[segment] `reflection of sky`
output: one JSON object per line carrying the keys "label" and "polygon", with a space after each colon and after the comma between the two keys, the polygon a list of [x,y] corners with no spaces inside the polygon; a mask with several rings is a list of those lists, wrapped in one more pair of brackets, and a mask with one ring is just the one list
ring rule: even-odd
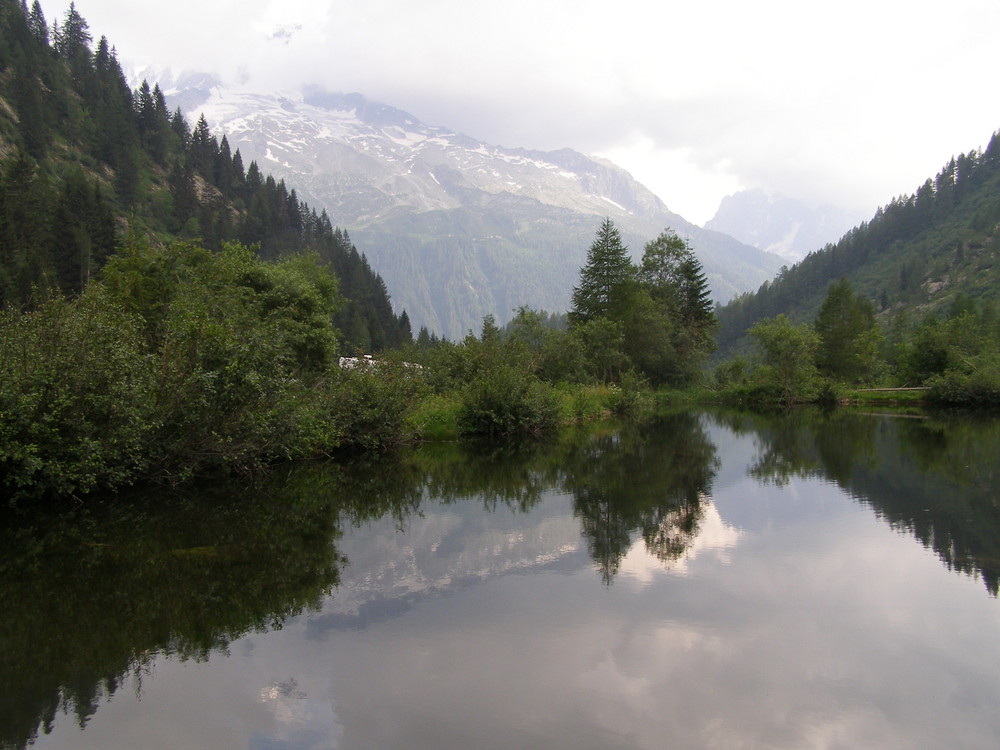
{"label": "reflection of sky", "polygon": [[795,478],[783,487],[757,484],[745,474],[752,438],[727,436],[735,450],[720,450],[719,477],[687,554],[669,566],[650,556],[638,537],[612,586],[603,586],[588,556],[569,497],[552,493],[528,515],[503,509],[484,515],[476,502],[425,506],[403,535],[390,520],[347,532],[340,548],[349,558],[342,585],[319,613],[292,619],[282,630],[249,636],[203,664],[160,661],[144,680],[141,702],[122,691],[80,732],[63,722],[38,747],[253,748],[429,749],[466,748],[860,748],[901,749],[997,747],[1000,723],[995,707],[1000,697],[1000,605],[970,578],[948,571],[912,537],[895,532],[828,482]]}
{"label": "reflection of sky", "polygon": [[737,545],[742,535],[740,530],[728,524],[723,520],[711,498],[702,498],[703,514],[699,521],[697,534],[690,539],[683,555],[672,561],[663,561],[649,554],[642,542],[634,544],[619,566],[617,577],[620,580],[629,580],[644,586],[652,583],[654,577],[667,571],[677,575],[689,575],[690,565],[699,555],[707,554],[714,555],[719,562],[724,563],[729,561],[730,557],[727,551]]}

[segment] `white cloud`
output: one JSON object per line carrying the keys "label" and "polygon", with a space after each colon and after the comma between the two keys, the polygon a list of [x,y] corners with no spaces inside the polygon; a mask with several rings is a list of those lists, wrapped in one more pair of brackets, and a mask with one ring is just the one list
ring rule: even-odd
{"label": "white cloud", "polygon": [[[954,0],[950,3],[917,3],[901,0],[850,0],[831,6],[779,0],[652,4],[639,0],[624,0],[613,8],[591,0],[512,0],[499,6],[446,0],[415,3],[398,0],[251,0],[204,3],[183,0],[157,7],[118,0],[81,0],[76,5],[96,36],[106,33],[124,61],[217,71],[233,80],[242,75],[261,88],[290,88],[313,82],[334,90],[354,91],[409,111],[430,124],[445,125],[500,145],[544,149],[564,147],[610,156],[660,195],[670,208],[698,222],[709,218],[725,193],[753,187],[870,212],[896,195],[911,192],[956,153],[980,147],[1000,125],[1000,100],[990,95],[994,67],[992,31],[1000,22],[1000,5],[991,0]],[[47,2],[48,20],[60,18],[64,9]]]}

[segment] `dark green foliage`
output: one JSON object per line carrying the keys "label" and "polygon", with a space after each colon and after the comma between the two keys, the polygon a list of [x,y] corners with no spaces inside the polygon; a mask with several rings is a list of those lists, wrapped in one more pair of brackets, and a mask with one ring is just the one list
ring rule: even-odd
{"label": "dark green foliage", "polygon": [[409,438],[405,419],[424,387],[424,379],[419,371],[391,361],[380,361],[376,366],[341,370],[332,376],[328,384],[325,407],[333,417],[339,447],[370,451],[383,451],[397,447]]}
{"label": "dark green foliage", "polygon": [[108,262],[104,283],[93,283],[75,300],[56,299],[33,312],[7,311],[0,320],[0,415],[0,462],[3,468],[3,491],[11,501],[118,488],[138,477],[158,476],[173,481],[207,473],[249,471],[270,460],[306,456],[338,447],[345,428],[357,426],[336,410],[349,390],[333,377],[337,340],[331,317],[340,299],[334,277],[313,258],[297,256],[266,264],[244,247],[228,246],[219,253],[180,244],[164,250],[137,243]]}
{"label": "dark green foliage", "polygon": [[930,399],[938,403],[978,407],[1000,408],[1000,356],[995,351],[987,355],[981,356],[967,362],[967,366],[949,370],[929,378],[927,382],[931,386]]}
{"label": "dark green foliage", "polygon": [[588,262],[581,271],[581,282],[574,292],[574,308],[569,315],[569,320],[589,363],[593,376],[604,382],[616,381],[634,367],[654,384],[686,385],[698,380],[703,365],[714,346],[713,334],[717,325],[710,301],[706,277],[687,243],[669,229],[646,245],[641,267],[634,267],[613,224],[607,219],[602,225],[588,255]]}
{"label": "dark green foliage", "polygon": [[[934,179],[925,181],[913,195],[894,200],[868,221],[845,235],[839,242],[813,253],[757,291],[736,300],[717,311],[722,324],[720,346],[730,354],[743,351],[748,343],[740,340],[754,330],[754,323],[781,314],[796,322],[813,319],[819,342],[815,362],[820,374],[833,382],[932,387],[931,398],[948,403],[986,404],[993,401],[997,375],[993,360],[1000,339],[994,301],[1000,288],[1000,266],[994,260],[1000,216],[1000,132],[982,153],[971,152],[952,159]],[[828,383],[825,391],[833,394],[837,389]]]}
{"label": "dark green foliage", "polygon": [[39,175],[36,163],[23,151],[5,162],[0,173],[0,301],[16,302],[26,300],[31,296],[32,288],[43,288],[49,285],[52,274],[52,227],[50,211],[55,201],[55,194],[47,180]]}
{"label": "dark green foliage", "polygon": [[392,310],[385,285],[344,233],[333,228],[325,214],[317,216],[284,183],[262,174],[255,163],[246,172],[239,152],[232,153],[225,138],[219,143],[202,117],[191,131],[179,110],[170,115],[161,89],[143,82],[135,93],[129,89],[111,43],[102,36],[93,50],[89,26],[72,3],[50,45],[45,19],[37,3],[30,11],[16,0],[0,0],[0,141],[0,238],[0,306],[29,303],[33,289],[78,293],[93,278],[120,242],[126,222],[130,233],[153,235],[168,243],[179,236],[217,252],[230,240],[257,247],[265,259],[311,251],[334,269],[347,300],[338,320],[347,349],[381,350],[409,342],[411,333]]}
{"label": "dark green foliage", "polygon": [[88,180],[80,169],[73,169],[66,176],[56,201],[52,218],[53,228],[51,257],[60,291],[78,292],[86,286],[92,277],[114,251],[116,242],[114,219],[110,207],[105,199],[98,183]]}
{"label": "dark green foliage", "polygon": [[550,385],[539,379],[541,367],[553,365],[547,361],[554,353],[551,347],[556,339],[565,339],[567,334],[541,331],[538,324],[540,317],[523,308],[519,314],[520,325],[515,326],[518,332],[506,334],[497,327],[491,315],[484,318],[480,338],[470,333],[461,343],[439,342],[427,349],[414,349],[412,353],[421,359],[426,368],[424,377],[429,387],[439,394],[457,393],[459,397],[458,429],[462,434],[493,437],[539,433],[555,427],[559,422],[558,403]]}
{"label": "dark green foliage", "polygon": [[492,358],[490,362],[462,391],[459,418],[459,429],[463,434],[493,437],[541,433],[557,426],[559,415],[558,403],[551,389],[542,383],[516,361]]}
{"label": "dark green foliage", "polygon": [[808,400],[814,396],[818,385],[814,358],[819,339],[809,326],[792,324],[785,315],[780,315],[775,318],[758,322],[750,331],[750,335],[757,344],[759,355],[756,377],[757,388],[763,391],[755,395],[764,400],[776,400],[786,403]]}
{"label": "dark green foliage", "polygon": [[695,381],[708,356],[715,347],[714,335],[718,325],[713,310],[707,280],[698,261],[687,242],[678,237],[674,232],[668,230],[645,246],[639,277],[644,289],[655,305],[643,312],[641,306],[636,310],[650,320],[649,328],[663,328],[665,342],[654,346],[652,341],[634,348],[653,360],[641,369],[655,382],[681,384]]}
{"label": "dark green foliage", "polygon": [[147,440],[155,425],[153,409],[154,384],[150,357],[142,342],[140,320],[117,304],[103,289],[94,286],[73,303],[58,298],[29,313],[0,312],[0,460],[0,492],[15,502],[25,497],[82,495],[102,487],[117,486],[131,482],[145,467]]}
{"label": "dark green foliage", "polygon": [[628,249],[623,245],[620,233],[610,219],[605,218],[588,252],[586,263],[580,271],[580,284],[573,290],[570,320],[575,325],[584,324],[597,318],[605,317],[620,318],[629,287],[635,276],[635,270],[628,253]]}
{"label": "dark green foliage", "polygon": [[542,380],[551,383],[565,382],[570,383],[586,382],[588,378],[588,366],[583,349],[583,343],[579,335],[566,331],[566,315],[558,316],[522,306],[505,328],[504,336],[522,349],[526,359],[526,366]]}
{"label": "dark green foliage", "polygon": [[875,312],[872,304],[856,295],[846,278],[831,286],[817,316],[814,327],[819,340],[816,356],[816,366],[820,373],[836,380],[853,383],[870,379],[873,374],[881,336],[875,321]]}
{"label": "dark green foliage", "polygon": [[737,347],[755,321],[783,313],[798,321],[809,319],[818,309],[830,284],[846,278],[860,297],[878,301],[877,313],[903,309],[939,312],[948,308],[955,297],[964,294],[976,300],[994,299],[1000,287],[1000,270],[992,250],[1000,223],[1000,134],[994,134],[984,153],[972,152],[951,160],[933,180],[927,180],[913,195],[900,197],[878,210],[872,219],[847,233],[840,241],[817,250],[792,267],[783,269],[776,279],[761,286],[756,293],[743,295],[720,309],[720,348],[727,353]]}
{"label": "dark green foliage", "polygon": [[309,259],[291,258],[275,264],[262,263],[243,247],[230,246],[217,255],[198,248],[178,246],[162,251],[139,246],[112,260],[107,271],[108,289],[128,309],[141,313],[146,323],[144,333],[157,360],[156,420],[160,427],[153,460],[161,472],[184,476],[218,470],[245,470],[264,460],[307,454],[311,448],[300,433],[301,409],[306,408],[306,395],[331,364],[337,348],[331,317],[339,299],[334,279]]}
{"label": "dark green foliage", "polygon": [[579,339],[589,371],[596,381],[602,383],[614,382],[631,367],[631,363],[626,352],[625,327],[622,322],[603,317],[599,317],[580,325],[575,325],[571,333]]}

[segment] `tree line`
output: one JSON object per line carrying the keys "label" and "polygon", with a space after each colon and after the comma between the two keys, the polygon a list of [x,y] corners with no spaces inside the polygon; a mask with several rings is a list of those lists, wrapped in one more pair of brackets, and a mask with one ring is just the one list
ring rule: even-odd
{"label": "tree line", "polygon": [[254,161],[245,167],[239,150],[232,151],[225,136],[217,140],[203,117],[191,128],[179,108],[171,112],[160,88],[145,81],[134,92],[129,88],[113,47],[104,36],[94,46],[88,25],[72,3],[61,23],[48,24],[38,1],[0,0],[0,96],[10,105],[0,110],[0,305],[24,305],[51,292],[79,294],[131,233],[149,233],[163,242],[186,239],[215,252],[233,240],[253,248],[265,259],[309,250],[335,271],[347,303],[336,313],[344,349],[370,351],[397,346],[411,339],[408,316],[394,314],[385,285],[342,229],[335,228],[325,211],[310,210],[285,183],[263,173]]}
{"label": "tree line", "polygon": [[814,316],[829,286],[843,278],[876,305],[876,312],[887,317],[900,308],[922,307],[942,315],[957,295],[966,294],[982,304],[995,298],[1000,281],[990,248],[1000,217],[1000,135],[996,132],[982,152],[974,150],[951,159],[935,177],[927,179],[914,193],[894,199],[876,212],[873,218],[846,233],[842,239],[812,253],[794,266],[783,268],[776,279],[765,283],[755,292],[742,295],[718,310],[720,352],[735,352],[754,323],[783,313],[800,322]]}
{"label": "tree line", "polygon": [[874,303],[857,293],[846,278],[830,285],[813,323],[795,323],[783,313],[757,322],[747,332],[754,349],[749,357],[736,356],[716,366],[714,384],[739,398],[787,403],[818,400],[837,401],[847,389],[868,386],[928,388],[928,399],[941,403],[977,406],[1000,406],[1000,317],[995,303],[979,302],[966,295],[958,295],[944,313],[928,312],[918,321],[911,320],[911,313],[903,307],[883,325],[877,318]]}

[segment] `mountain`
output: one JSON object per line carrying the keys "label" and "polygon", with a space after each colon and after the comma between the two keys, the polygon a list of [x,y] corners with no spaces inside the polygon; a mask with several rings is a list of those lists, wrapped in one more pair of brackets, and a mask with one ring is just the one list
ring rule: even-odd
{"label": "mountain", "polygon": [[502,325],[521,304],[557,312],[565,310],[597,228],[606,216],[615,222],[637,258],[644,244],[668,227],[689,240],[703,265],[716,299],[722,302],[765,281],[777,271],[782,260],[718,232],[701,229],[668,210],[656,196],[616,165],[566,149],[548,152],[497,147],[445,128],[426,125],[412,115],[354,94],[339,94],[316,90],[282,95],[232,91],[206,79],[186,88],[181,81],[163,83],[170,102],[185,102],[190,118],[201,116],[234,147],[292,185],[311,204],[323,207],[338,226],[345,227],[387,284],[397,308],[405,307],[414,326],[423,326],[451,338],[479,329],[483,316],[491,313]]}
{"label": "mountain", "polygon": [[761,190],[747,190],[725,197],[714,217],[703,226],[708,229],[728,234],[742,242],[778,255],[791,263],[800,260],[809,253],[839,239],[849,230],[861,222],[863,217],[829,205],[813,208],[799,200],[779,195],[771,195]]}
{"label": "mountain", "polygon": [[861,295],[872,301],[884,324],[894,317],[896,325],[912,324],[926,317],[971,307],[997,310],[995,306],[1000,292],[1000,264],[997,257],[997,244],[1000,239],[1000,133],[994,134],[983,152],[972,151],[952,159],[934,178],[928,178],[913,194],[897,198],[878,210],[873,218],[846,233],[840,241],[816,251],[752,293],[737,298],[717,311],[721,325],[719,354],[723,356],[739,348],[750,326],[759,320],[783,314],[798,322],[812,322],[831,283],[844,279]]}
{"label": "mountain", "polygon": [[[384,282],[340,230],[299,200],[295,191],[251,163],[247,169],[238,150],[215,138],[201,122],[192,131],[179,109],[171,115],[160,87],[142,83],[131,89],[106,37],[93,44],[87,23],[72,5],[59,25],[50,29],[37,2],[29,12],[19,0],[0,0],[0,307],[24,305],[53,291],[75,294],[97,276],[108,257],[138,236],[155,246],[180,240],[196,242],[213,251],[232,240],[255,246],[268,260],[287,253],[312,252],[336,273],[345,303],[336,315],[343,350],[392,348],[410,339],[409,321],[392,310]],[[195,92],[212,83],[209,78],[186,78],[178,83]]]}

